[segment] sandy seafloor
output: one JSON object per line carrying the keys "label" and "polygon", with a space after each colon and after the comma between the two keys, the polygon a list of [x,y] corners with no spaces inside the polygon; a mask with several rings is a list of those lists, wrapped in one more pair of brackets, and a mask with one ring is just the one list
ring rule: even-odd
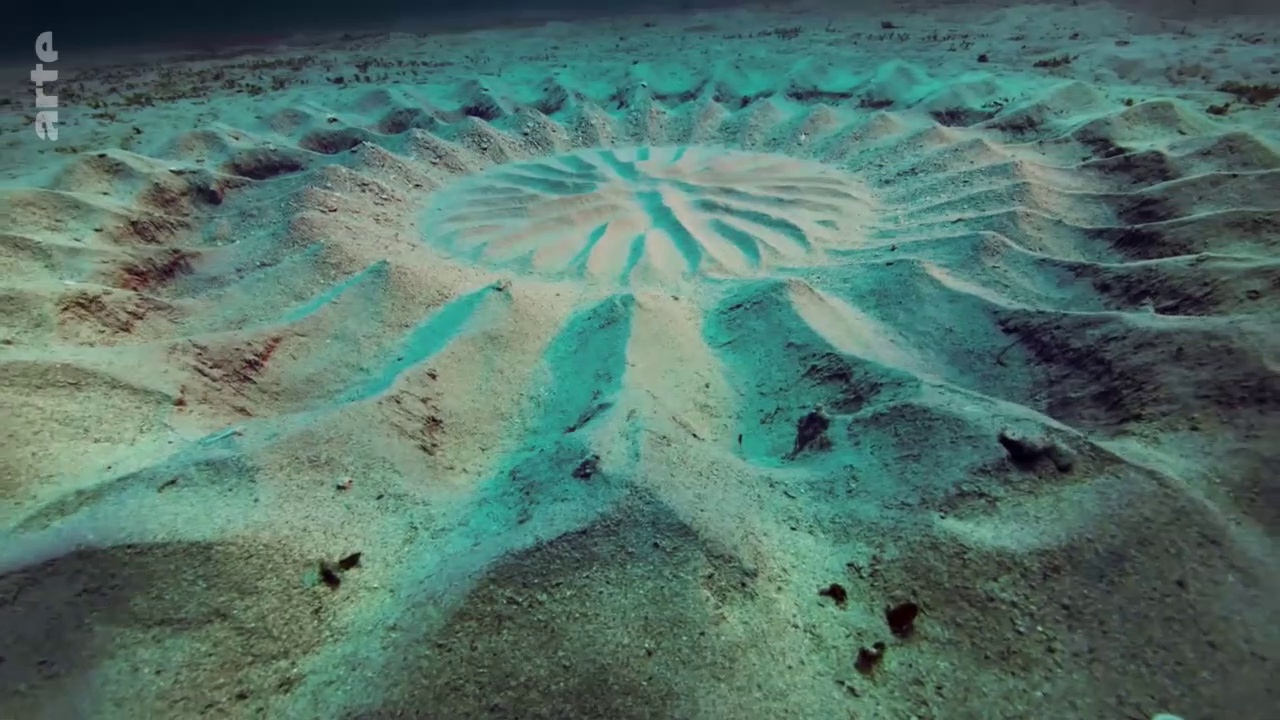
{"label": "sandy seafloor", "polygon": [[60,718],[1011,718],[1248,720],[1278,717],[1280,667],[1280,113],[1280,22],[1264,17],[1164,21],[1102,4],[876,11],[756,9],[513,25],[465,32],[374,32],[264,40],[240,49],[139,51],[65,66],[57,141],[34,136],[30,85],[9,86],[0,143],[0,719]]}

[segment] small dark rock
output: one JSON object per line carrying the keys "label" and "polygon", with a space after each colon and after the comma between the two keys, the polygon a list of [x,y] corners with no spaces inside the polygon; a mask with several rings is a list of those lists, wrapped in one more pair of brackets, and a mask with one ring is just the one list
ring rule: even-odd
{"label": "small dark rock", "polygon": [[1030,440],[1006,430],[1001,430],[998,436],[998,441],[1008,454],[1011,460],[1015,463],[1025,465],[1034,464],[1043,454],[1043,448]]}
{"label": "small dark rock", "polygon": [[820,405],[797,422],[797,433],[794,446],[789,457],[794,458],[811,445],[822,446],[821,440],[826,440],[825,434],[830,425],[830,420]]}
{"label": "small dark rock", "polygon": [[599,457],[593,454],[581,461],[572,474],[574,478],[585,480],[592,478],[595,474],[599,472]]}
{"label": "small dark rock", "polygon": [[977,56],[977,62],[982,63],[989,63],[989,58],[988,54],[984,53]]}
{"label": "small dark rock", "polygon": [[864,647],[860,648],[855,665],[858,670],[864,674],[870,674],[883,660],[887,647],[884,642],[875,642],[871,648]]}
{"label": "small dark rock", "polygon": [[846,589],[840,583],[832,583],[826,588],[820,590],[819,593],[820,596],[830,597],[838,607],[844,608],[847,604],[848,594]]}
{"label": "small dark rock", "polygon": [[1003,429],[998,436],[998,441],[1006,451],[1010,459],[1017,465],[1025,469],[1035,466],[1042,458],[1050,460],[1060,472],[1068,472],[1074,468],[1074,461],[1069,453],[1055,442],[1049,442],[1035,441]]}
{"label": "small dark rock", "polygon": [[334,564],[328,561],[321,561],[319,568],[319,576],[322,581],[332,589],[337,589],[341,584],[341,580],[340,569]]}
{"label": "small dark rock", "polygon": [[920,608],[915,602],[906,602],[887,607],[885,613],[887,623],[891,631],[895,636],[904,637],[911,635],[914,630],[914,624],[919,614]]}

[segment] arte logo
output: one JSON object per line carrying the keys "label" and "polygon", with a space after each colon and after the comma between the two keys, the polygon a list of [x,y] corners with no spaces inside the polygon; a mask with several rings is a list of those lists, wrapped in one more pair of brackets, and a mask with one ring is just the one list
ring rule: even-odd
{"label": "arte logo", "polygon": [[35,51],[39,62],[31,72],[30,77],[35,86],[37,114],[34,123],[35,130],[40,139],[57,140],[57,131],[58,113],[56,109],[58,105],[56,94],[46,94],[44,88],[45,82],[57,82],[58,72],[52,69],[45,70],[45,64],[57,62],[58,54],[52,47],[52,32],[45,31],[36,38]]}

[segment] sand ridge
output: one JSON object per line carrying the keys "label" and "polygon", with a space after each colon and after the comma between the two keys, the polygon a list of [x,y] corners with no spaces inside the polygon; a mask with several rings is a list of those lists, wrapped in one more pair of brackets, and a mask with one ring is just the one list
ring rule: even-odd
{"label": "sand ridge", "polygon": [[[1280,286],[1280,131],[1275,123],[1280,31],[1270,19],[1163,22],[1103,5],[944,9],[878,14],[741,10],[424,35],[374,33],[94,69],[66,83],[66,101],[79,103],[53,149],[35,140],[19,111],[0,116],[0,375],[6,410],[0,428],[0,717],[810,717],[935,718],[1270,717],[1280,637],[1275,466],[1280,430],[1276,288]],[[884,608],[909,601],[922,609],[913,633],[892,633]],[[887,644],[873,669],[862,650]]]}

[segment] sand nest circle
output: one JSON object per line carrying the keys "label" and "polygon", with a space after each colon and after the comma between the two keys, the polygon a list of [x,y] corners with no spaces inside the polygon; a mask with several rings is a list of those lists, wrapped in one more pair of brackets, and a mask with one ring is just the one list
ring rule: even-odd
{"label": "sand nest circle", "polygon": [[692,275],[743,277],[767,273],[771,269],[819,264],[831,248],[852,249],[863,243],[872,212],[867,190],[852,177],[821,164],[777,154],[751,153],[720,148],[683,146],[594,149],[497,166],[470,177],[439,193],[424,221],[427,239],[461,257],[515,270],[643,284]]}

